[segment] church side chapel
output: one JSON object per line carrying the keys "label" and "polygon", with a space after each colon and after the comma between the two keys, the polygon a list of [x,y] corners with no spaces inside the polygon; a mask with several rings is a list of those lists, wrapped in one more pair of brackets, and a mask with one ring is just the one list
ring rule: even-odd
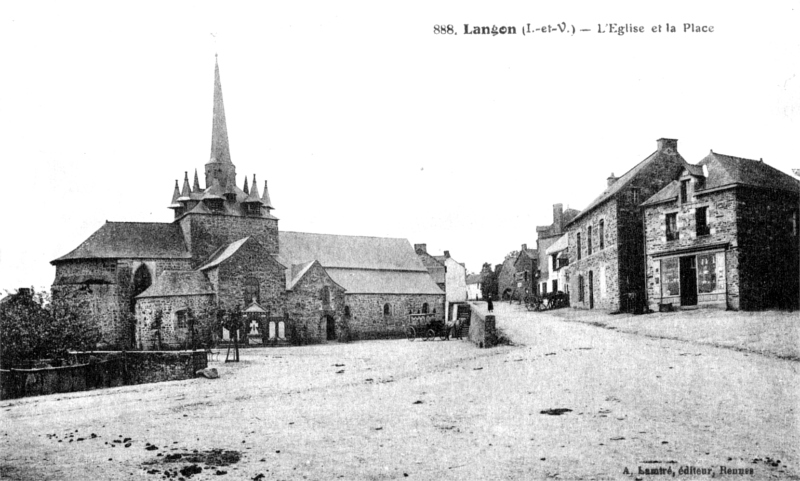
{"label": "church side chapel", "polygon": [[66,300],[81,314],[94,320],[102,335],[104,347],[152,349],[183,347],[208,341],[197,333],[203,328],[219,340],[228,342],[233,334],[220,325],[220,313],[241,319],[240,343],[275,345],[336,340],[343,334],[356,339],[402,336],[412,314],[424,314],[432,320],[444,320],[444,292],[435,284],[407,239],[284,232],[279,231],[266,180],[260,192],[256,176],[245,178],[240,189],[236,181],[236,168],[231,160],[218,62],[215,66],[211,154],[204,170],[204,188],[196,170],[191,183],[186,172],[181,186],[176,179],[170,207],[175,219],[170,223],[107,222],[74,250],[50,263],[57,267],[52,289],[53,297]]}

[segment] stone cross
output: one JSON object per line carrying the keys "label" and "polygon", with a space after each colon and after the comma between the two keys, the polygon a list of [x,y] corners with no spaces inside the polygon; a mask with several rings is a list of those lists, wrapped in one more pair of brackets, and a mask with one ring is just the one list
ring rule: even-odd
{"label": "stone cross", "polygon": [[256,320],[252,320],[250,325],[250,329],[251,329],[250,335],[259,335],[258,326],[258,324]]}

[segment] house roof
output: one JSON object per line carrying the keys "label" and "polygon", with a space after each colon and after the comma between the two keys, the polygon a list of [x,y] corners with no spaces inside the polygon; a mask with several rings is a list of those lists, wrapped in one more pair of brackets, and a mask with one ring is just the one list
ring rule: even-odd
{"label": "house roof", "polygon": [[177,270],[173,271],[164,271],[150,287],[135,298],[165,297],[214,294],[213,287],[202,272],[193,270]]}
{"label": "house roof", "polygon": [[548,256],[565,250],[568,248],[568,234],[564,234],[557,240],[547,248],[545,252]]}
{"label": "house roof", "polygon": [[442,290],[436,285],[430,275],[425,272],[355,269],[326,268],[326,271],[334,282],[345,288],[348,294],[443,294]]}
{"label": "house roof", "polygon": [[800,192],[800,182],[788,175],[760,161],[719,154],[712,151],[702,160],[697,165],[708,165],[708,177],[705,184],[704,190],[714,189],[731,185],[740,185],[767,188],[777,190],[783,190],[797,193]]}
{"label": "house roof", "polygon": [[279,235],[280,253],[277,260],[284,265],[298,265],[317,260],[332,279],[349,293],[424,294],[443,294],[442,290],[438,287],[407,239],[318,234],[281,231]]}
{"label": "house roof", "polygon": [[418,271],[427,273],[427,270],[407,239],[306,233],[281,231],[279,235],[279,244],[280,248],[279,261],[285,265],[295,264],[317,260],[327,269],[332,267],[358,269],[372,269]]}
{"label": "house roof", "polygon": [[621,190],[641,172],[648,166],[660,159],[677,155],[678,159],[685,165],[688,165],[684,159],[676,152],[673,154],[669,154],[658,149],[636,165],[605,189],[603,193],[593,201],[582,211],[571,220],[565,223],[566,226],[578,220],[595,209],[597,207],[610,199]]}
{"label": "house roof", "polygon": [[669,202],[676,199],[679,193],[680,187],[680,183],[677,179],[668,184],[658,192],[645,201],[642,205],[644,206],[653,205],[665,202]]}
{"label": "house roof", "polygon": [[482,282],[482,275],[480,274],[469,274],[466,279],[466,283],[469,284],[477,284]]}
{"label": "house roof", "polygon": [[179,225],[174,223],[117,222],[107,222],[74,250],[58,259],[53,260],[50,264],[77,259],[92,259],[103,258],[107,259],[124,258],[189,258],[190,255],[186,248],[182,231]]}

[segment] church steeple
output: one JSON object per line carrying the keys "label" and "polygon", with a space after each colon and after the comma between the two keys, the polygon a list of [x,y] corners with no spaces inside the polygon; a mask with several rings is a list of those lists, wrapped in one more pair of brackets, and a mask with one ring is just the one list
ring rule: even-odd
{"label": "church steeple", "polygon": [[209,161],[205,166],[205,183],[207,188],[213,184],[214,178],[218,181],[224,193],[235,193],[235,167],[231,161],[228,137],[219,69],[218,60],[215,59],[215,74],[213,108],[211,152]]}
{"label": "church steeple", "polygon": [[197,193],[201,192],[200,186],[199,183],[197,169],[195,169],[193,186],[192,189],[192,193]]}
{"label": "church steeple", "polygon": [[273,205],[271,204],[270,197],[268,191],[267,185],[267,181],[265,179],[264,191],[262,199],[261,199],[263,204],[267,210],[268,214],[270,210],[274,209]]}

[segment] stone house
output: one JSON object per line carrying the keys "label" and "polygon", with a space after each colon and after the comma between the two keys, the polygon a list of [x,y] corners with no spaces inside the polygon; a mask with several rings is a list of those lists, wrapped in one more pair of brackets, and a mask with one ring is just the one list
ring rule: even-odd
{"label": "stone house", "polygon": [[696,306],[751,310],[769,308],[797,308],[798,301],[798,196],[800,185],[796,180],[760,161],[745,159],[712,152],[696,165],[686,165],[674,180],[643,203],[647,259],[647,295],[650,309],[658,310],[661,305],[688,308]]}
{"label": "stone house", "polygon": [[536,281],[538,274],[538,252],[534,249],[528,249],[527,244],[522,244],[521,249],[514,262],[515,280],[515,293],[513,298],[519,300],[524,300],[534,293],[536,288]]}
{"label": "stone house", "polygon": [[497,275],[498,291],[498,298],[502,300],[507,300],[516,299],[516,272],[515,267],[516,257],[508,257],[501,265]]}
{"label": "stone house", "polygon": [[446,301],[448,316],[449,319],[455,319],[457,311],[454,306],[458,304],[466,302],[468,299],[466,278],[467,277],[465,264],[458,262],[452,258],[449,251],[445,250],[442,256],[433,256],[445,266],[446,277],[445,288]]}
{"label": "stone house", "polygon": [[466,279],[467,289],[467,295],[469,300],[477,300],[482,299],[482,294],[481,290],[482,282],[482,274],[469,274]]}
{"label": "stone house", "polygon": [[426,268],[437,285],[442,291],[446,291],[446,268],[443,262],[428,253],[426,244],[414,244],[414,248],[422,263]]}
{"label": "stone house", "polygon": [[548,257],[547,250],[552,245],[565,233],[564,227],[581,212],[577,210],[568,208],[565,212],[562,204],[553,204],[553,223],[548,226],[536,226],[537,236],[538,268],[537,280],[534,291],[538,295],[542,295],[547,293],[565,289],[567,287],[563,283],[559,283],[558,276],[556,275],[551,276],[553,262]]}
{"label": "stone house", "polygon": [[546,250],[544,258],[548,264],[548,278],[552,287],[551,292],[556,292],[561,291],[569,294],[569,277],[567,268],[569,264],[569,236],[565,233],[549,246]]}
{"label": "stone house", "polygon": [[[194,318],[211,319],[212,312],[241,310],[257,314],[258,321],[242,333],[264,332],[263,341],[288,341],[319,342],[335,338],[344,330],[359,338],[399,335],[410,320],[409,313],[429,312],[430,317],[444,319],[445,294],[434,282],[407,240],[288,232],[280,232],[265,181],[262,195],[254,174],[251,185],[245,177],[242,188],[236,185],[236,170],[230,156],[219,69],[215,66],[211,156],[205,167],[205,188],[201,188],[197,171],[191,184],[187,172],[181,188],[176,180],[169,208],[175,213],[171,223],[107,222],[71,252],[51,262],[57,269],[52,288],[53,297],[64,299],[99,324],[104,346],[153,348],[155,335],[168,345],[186,344]],[[230,333],[218,332],[223,338]]]}
{"label": "stone house", "polygon": [[676,178],[687,164],[677,151],[677,140],[661,138],[657,142],[657,150],[620,177],[609,176],[606,190],[564,227],[568,233],[570,302],[573,307],[606,309],[611,311],[632,310],[643,304],[645,295],[644,228],[641,204]]}

